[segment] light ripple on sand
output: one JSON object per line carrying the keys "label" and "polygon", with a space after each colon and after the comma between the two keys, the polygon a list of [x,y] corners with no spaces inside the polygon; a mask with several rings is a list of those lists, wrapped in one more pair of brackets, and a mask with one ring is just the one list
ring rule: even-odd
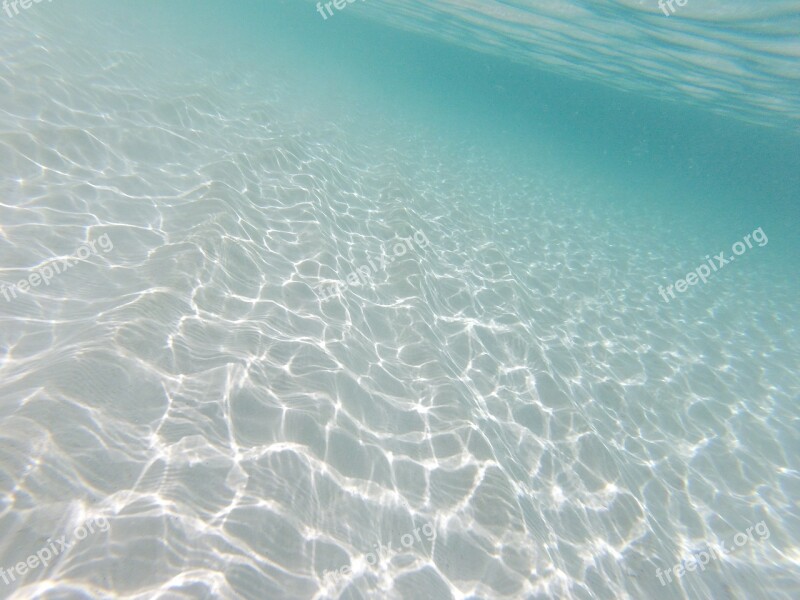
{"label": "light ripple on sand", "polygon": [[[777,321],[798,322],[792,287],[758,274],[754,262],[676,306],[660,303],[654,290],[665,259],[638,251],[653,244],[654,219],[637,222],[591,202],[593,191],[550,173],[498,176],[499,157],[477,158],[412,131],[387,153],[384,130],[349,135],[325,120],[299,119],[287,90],[226,89],[208,81],[147,82],[148,63],[133,56],[97,76],[96,64],[109,58],[32,46],[20,27],[4,55],[3,80],[12,91],[0,117],[0,153],[18,176],[2,179],[2,281],[14,281],[39,261],[106,232],[114,242],[113,253],[93,258],[3,308],[0,323],[2,566],[14,564],[93,512],[110,518],[111,531],[91,538],[15,587],[16,597],[90,595],[308,598],[341,592],[382,597],[655,597],[661,591],[653,572],[764,518],[774,535],[768,544],[752,544],[730,562],[718,562],[701,578],[685,579],[687,597],[723,594],[734,577],[744,593],[786,597],[776,564],[791,573],[797,480],[796,341]],[[423,230],[431,245],[394,263],[369,283],[322,304],[314,291],[323,280],[341,278],[396,239]],[[374,568],[360,560],[376,543],[392,544],[424,522],[434,524],[437,539],[383,557]],[[355,576],[337,584],[324,584],[321,575],[353,560]],[[734,307],[722,319],[708,316],[722,306]]]}

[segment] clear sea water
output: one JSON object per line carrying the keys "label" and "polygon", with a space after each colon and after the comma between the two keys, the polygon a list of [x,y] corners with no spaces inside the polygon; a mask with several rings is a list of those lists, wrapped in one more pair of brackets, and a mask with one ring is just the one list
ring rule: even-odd
{"label": "clear sea water", "polygon": [[312,1],[56,0],[0,11],[0,286],[0,401],[0,598],[432,599],[791,599],[800,597],[800,236],[800,1],[692,0],[666,17],[655,0],[357,0],[323,18]]}

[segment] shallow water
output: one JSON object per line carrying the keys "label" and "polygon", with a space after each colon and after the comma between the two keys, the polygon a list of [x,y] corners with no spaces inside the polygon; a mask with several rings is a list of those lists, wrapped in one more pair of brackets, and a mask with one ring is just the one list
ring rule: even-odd
{"label": "shallow water", "polygon": [[[667,18],[654,2],[497,2],[378,0],[355,1],[323,20],[311,2],[147,4],[60,0],[32,5],[0,25],[0,300],[0,597],[26,598],[794,598],[800,590],[798,254],[799,135],[798,2],[700,2],[693,0]],[[724,545],[728,553],[662,584],[658,574]],[[681,293],[676,281],[710,271]],[[17,568],[38,552],[40,565]]]}

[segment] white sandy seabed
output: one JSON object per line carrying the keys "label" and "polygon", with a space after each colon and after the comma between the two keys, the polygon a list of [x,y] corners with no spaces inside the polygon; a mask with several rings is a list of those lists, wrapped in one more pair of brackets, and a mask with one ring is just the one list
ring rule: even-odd
{"label": "white sandy seabed", "polygon": [[[329,596],[399,598],[790,598],[798,577],[798,354],[796,286],[766,267],[772,246],[756,247],[714,279],[666,305],[656,287],[694,268],[698,255],[719,249],[703,246],[665,250],[656,215],[628,215],[597,200],[603,189],[570,182],[569,173],[504,173],[502,157],[474,148],[450,147],[432,134],[386,122],[371,129],[304,110],[288,84],[257,88],[244,76],[186,68],[182,78],[131,51],[99,51],[43,19],[1,23],[0,109],[0,277],[7,284],[105,234],[114,250],[96,254],[12,302],[0,300],[0,566],[7,569],[90,519],[106,518],[110,524],[8,585],[0,583],[0,595],[18,598],[319,598]],[[662,588],[655,572],[723,542],[763,520],[771,533]],[[396,258],[362,284],[322,303],[317,292],[420,231],[430,243]],[[323,572],[349,564],[353,573],[323,582]],[[404,536],[424,527],[436,533],[405,545]],[[364,558],[378,544],[377,562]]]}

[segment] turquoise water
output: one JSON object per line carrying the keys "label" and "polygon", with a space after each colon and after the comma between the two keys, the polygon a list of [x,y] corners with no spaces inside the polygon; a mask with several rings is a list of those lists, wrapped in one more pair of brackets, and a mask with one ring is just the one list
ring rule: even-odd
{"label": "turquoise water", "polygon": [[60,0],[0,11],[0,430],[0,598],[481,598],[790,599],[800,594],[799,236],[800,154],[800,1],[689,2],[666,17],[656,1],[466,1],[356,0],[322,18],[313,1],[157,2]]}

